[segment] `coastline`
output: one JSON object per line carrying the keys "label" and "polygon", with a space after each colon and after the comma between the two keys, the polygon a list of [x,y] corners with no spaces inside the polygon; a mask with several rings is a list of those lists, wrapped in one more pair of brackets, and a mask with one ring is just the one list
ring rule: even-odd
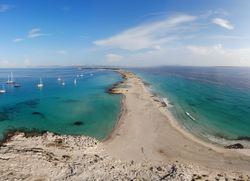
{"label": "coastline", "polygon": [[86,136],[59,135],[47,132],[11,132],[6,136],[6,140],[0,144],[0,178],[4,180],[92,180],[204,180],[250,180],[250,159],[234,150],[228,150],[221,148],[224,152],[218,153],[213,149],[195,141],[187,132],[180,127],[178,131],[178,122],[167,116],[171,116],[165,111],[167,105],[165,105],[145,87],[144,83],[133,74],[122,71],[124,79],[120,84],[114,84],[108,93],[122,94],[121,113],[112,131],[106,139],[99,141],[94,138]]}
{"label": "coastline", "polygon": [[[155,162],[160,160],[173,161],[179,161],[191,164],[197,164],[211,169],[246,171],[247,173],[250,169],[250,149],[226,149],[217,145],[207,142],[197,137],[183,128],[168,109],[146,88],[142,80],[132,73],[119,70],[119,73],[123,76],[125,80],[122,85],[125,85],[129,87],[123,88],[116,86],[112,89],[112,93],[117,94],[123,94],[123,111],[121,116],[114,129],[111,133],[108,138],[103,141],[104,147],[107,153],[122,160],[133,160],[140,161],[149,160]],[[150,116],[153,116],[160,121],[153,120]],[[152,115],[146,113],[153,110],[154,110]],[[159,132],[152,130],[154,129],[160,130]],[[138,103],[139,108],[135,106]],[[144,116],[140,116],[140,114],[145,114]]]}

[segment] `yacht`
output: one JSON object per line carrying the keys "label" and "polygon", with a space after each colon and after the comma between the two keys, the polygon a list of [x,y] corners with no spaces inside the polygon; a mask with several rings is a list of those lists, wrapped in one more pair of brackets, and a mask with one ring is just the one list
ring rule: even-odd
{"label": "yacht", "polygon": [[2,88],[0,90],[0,94],[2,94],[6,93],[6,91],[4,87],[4,85],[2,85]]}
{"label": "yacht", "polygon": [[9,78],[8,79],[6,83],[9,84],[14,84],[15,83],[12,72],[11,71],[11,75],[7,77]]}
{"label": "yacht", "polygon": [[14,87],[19,88],[17,87],[21,87],[21,85],[17,83],[14,83]]}
{"label": "yacht", "polygon": [[42,88],[44,86],[42,82],[42,79],[40,77],[40,81],[37,85],[38,88]]}
{"label": "yacht", "polygon": [[65,84],[64,80],[62,80],[61,85],[64,86]]}

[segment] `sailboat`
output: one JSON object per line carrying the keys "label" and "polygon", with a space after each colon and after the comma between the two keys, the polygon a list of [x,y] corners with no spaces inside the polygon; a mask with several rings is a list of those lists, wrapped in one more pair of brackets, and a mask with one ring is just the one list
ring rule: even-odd
{"label": "sailboat", "polygon": [[61,84],[63,87],[65,84],[65,82],[63,80]]}
{"label": "sailboat", "polygon": [[77,84],[77,80],[75,78],[74,80],[74,84],[76,85]]}
{"label": "sailboat", "polygon": [[62,80],[60,76],[59,76],[57,80],[60,81]]}
{"label": "sailboat", "polygon": [[6,83],[9,84],[14,84],[15,83],[12,72],[11,73],[10,77],[8,74],[8,79]]}
{"label": "sailboat", "polygon": [[42,88],[44,86],[42,82],[42,79],[40,77],[40,81],[37,85],[38,88]]}
{"label": "sailboat", "polygon": [[6,91],[4,87],[4,85],[2,85],[2,89],[0,89],[0,94],[2,94],[6,93]]}
{"label": "sailboat", "polygon": [[14,83],[14,87],[17,88],[21,87],[21,85],[17,83]]}

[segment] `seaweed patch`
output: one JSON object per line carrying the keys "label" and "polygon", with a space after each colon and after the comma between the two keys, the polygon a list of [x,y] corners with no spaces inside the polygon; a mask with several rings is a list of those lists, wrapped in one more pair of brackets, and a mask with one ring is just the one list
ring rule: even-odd
{"label": "seaweed patch", "polygon": [[39,100],[33,99],[35,100],[31,100],[20,102],[12,106],[4,107],[4,112],[9,113],[16,113],[20,112],[21,109],[25,107],[34,108],[36,108],[39,102],[37,101]]}
{"label": "seaweed patch", "polygon": [[45,119],[45,115],[43,113],[39,112],[32,112],[32,115],[38,116],[44,119]]}
{"label": "seaweed patch", "polygon": [[84,122],[80,121],[75,121],[77,122],[72,123],[77,126],[84,125]]}
{"label": "seaweed patch", "polygon": [[9,117],[7,113],[5,112],[0,112],[0,122],[3,121],[9,120]]}

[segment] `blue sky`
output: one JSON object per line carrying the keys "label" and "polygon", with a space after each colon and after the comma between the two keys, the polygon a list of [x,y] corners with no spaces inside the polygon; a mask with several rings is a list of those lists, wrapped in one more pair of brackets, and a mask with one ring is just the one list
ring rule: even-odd
{"label": "blue sky", "polygon": [[135,66],[180,65],[211,66],[217,65],[230,66],[250,66],[250,0],[210,0],[206,1],[194,0],[105,0],[59,0],[0,0],[0,67],[23,67],[45,65],[112,65]]}

